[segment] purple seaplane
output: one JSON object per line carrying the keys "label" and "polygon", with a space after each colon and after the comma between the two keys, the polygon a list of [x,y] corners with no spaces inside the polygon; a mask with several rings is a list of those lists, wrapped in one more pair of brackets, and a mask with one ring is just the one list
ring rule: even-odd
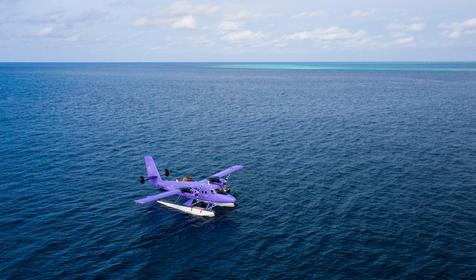
{"label": "purple seaplane", "polygon": [[[230,189],[227,184],[230,174],[240,171],[244,166],[239,165],[233,166],[215,174],[208,178],[200,181],[193,181],[192,177],[179,178],[174,181],[162,180],[154,161],[151,156],[145,156],[144,158],[148,177],[140,176],[139,181],[142,184],[147,181],[152,185],[164,191],[163,192],[134,201],[139,204],[144,204],[156,201],[162,205],[195,215],[213,217],[215,214],[213,210],[214,206],[234,207],[236,200],[234,196],[230,194]],[[177,200],[186,199],[185,203],[172,203],[161,199],[171,196],[177,196]],[[170,172],[165,168],[165,176],[169,176]]]}

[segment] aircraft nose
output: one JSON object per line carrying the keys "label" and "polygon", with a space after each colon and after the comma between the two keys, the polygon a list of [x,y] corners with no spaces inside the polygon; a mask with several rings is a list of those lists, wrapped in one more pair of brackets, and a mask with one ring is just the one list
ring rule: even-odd
{"label": "aircraft nose", "polygon": [[227,199],[229,203],[235,203],[236,199],[235,197],[231,195],[227,195]]}

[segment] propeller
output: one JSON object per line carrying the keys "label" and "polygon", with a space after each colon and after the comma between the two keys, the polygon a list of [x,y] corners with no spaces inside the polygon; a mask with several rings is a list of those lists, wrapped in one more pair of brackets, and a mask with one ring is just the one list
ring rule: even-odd
{"label": "propeller", "polygon": [[144,182],[150,180],[155,179],[158,177],[156,176],[145,177],[143,176],[139,176],[139,177],[138,181],[142,184],[146,183]]}

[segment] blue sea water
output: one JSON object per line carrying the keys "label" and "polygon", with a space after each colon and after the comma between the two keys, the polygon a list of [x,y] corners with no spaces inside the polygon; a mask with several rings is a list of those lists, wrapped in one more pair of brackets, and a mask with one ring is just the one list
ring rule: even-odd
{"label": "blue sea water", "polygon": [[[476,63],[426,63],[423,68],[402,63],[395,72],[395,64],[340,64],[332,69],[302,70],[307,64],[280,64],[274,67],[249,66],[231,67],[227,64],[93,63],[12,63],[0,65],[0,279],[98,278],[119,279],[143,278],[302,279],[476,279],[476,71]],[[153,154],[159,168],[169,168],[176,177],[191,174],[198,180],[232,165],[243,164],[245,169],[231,177],[231,187],[239,201],[235,209],[218,209],[215,219],[195,217],[159,205],[139,206],[132,201],[155,192],[152,187],[137,183],[137,177],[145,173],[143,158],[145,154]]]}

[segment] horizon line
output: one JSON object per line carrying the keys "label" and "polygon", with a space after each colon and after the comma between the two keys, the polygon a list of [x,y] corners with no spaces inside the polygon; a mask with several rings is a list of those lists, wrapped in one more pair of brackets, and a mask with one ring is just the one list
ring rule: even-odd
{"label": "horizon line", "polygon": [[346,60],[311,61],[139,61],[141,60],[133,61],[77,61],[71,60],[73,61],[0,61],[0,63],[4,64],[11,63],[476,63],[476,60]]}

